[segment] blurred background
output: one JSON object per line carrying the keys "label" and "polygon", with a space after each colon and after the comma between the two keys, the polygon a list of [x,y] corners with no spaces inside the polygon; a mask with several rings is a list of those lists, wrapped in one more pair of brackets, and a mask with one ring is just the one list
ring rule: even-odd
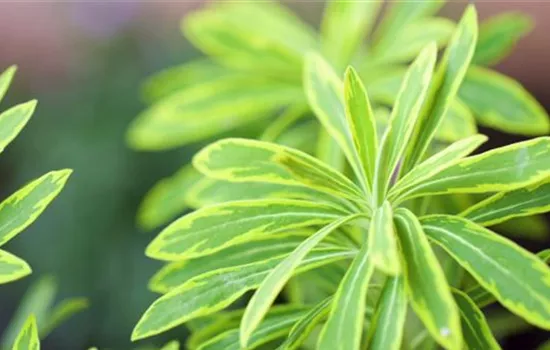
{"label": "blurred background", "polygon": [[[2,108],[34,98],[40,100],[37,111],[26,128],[0,158],[0,197],[4,198],[28,181],[52,169],[71,168],[75,171],[66,189],[37,222],[10,243],[8,249],[28,261],[33,268],[32,276],[0,288],[0,330],[6,327],[22,295],[29,285],[44,275],[53,275],[59,283],[58,299],[82,295],[90,299],[91,307],[54,331],[44,342],[44,349],[85,349],[92,345],[113,349],[131,349],[130,332],[141,314],[155,297],[146,287],[148,280],[158,265],[144,256],[144,249],[153,233],[140,232],[135,223],[135,214],[141,198],[157,180],[171,174],[181,166],[193,150],[187,149],[158,153],[138,153],[127,148],[124,139],[127,126],[144,106],[140,99],[140,85],[149,74],[199,55],[180,34],[179,21],[185,14],[202,5],[203,1],[0,1],[0,71],[14,63],[20,67]],[[528,13],[536,20],[536,28],[497,69],[521,81],[546,107],[550,109],[550,91],[547,80],[550,75],[550,50],[549,31],[550,1],[488,1],[477,1],[481,18],[505,10],[520,10]],[[296,0],[284,2],[310,23],[317,25],[323,6],[323,1]],[[451,17],[458,17],[467,1],[453,1],[443,11]],[[491,136],[496,145],[514,141],[508,136],[483,130]],[[509,339],[510,349],[528,338]],[[549,335],[534,333],[528,336],[540,340]],[[180,329],[164,338],[183,336]],[[162,343],[162,339],[153,338],[152,342]],[[534,251],[544,247],[530,246]]]}

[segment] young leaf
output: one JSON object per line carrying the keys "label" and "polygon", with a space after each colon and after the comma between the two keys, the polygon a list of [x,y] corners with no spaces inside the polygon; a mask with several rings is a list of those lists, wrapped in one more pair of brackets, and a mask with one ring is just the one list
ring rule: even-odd
{"label": "young leaf", "polygon": [[365,89],[359,77],[356,72],[352,67],[348,67],[345,74],[344,90],[345,108],[346,119],[352,134],[354,145],[357,151],[369,184],[372,184],[374,179],[375,165],[378,143],[376,127],[376,121]]}
{"label": "young leaf", "polygon": [[381,205],[386,194],[390,179],[394,172],[411,136],[430,83],[437,53],[436,47],[433,43],[422,51],[418,57],[413,63],[407,72],[404,79],[390,118],[389,124],[384,135],[376,164],[376,169],[375,188],[377,204]]}
{"label": "young leaf", "polygon": [[509,191],[529,185],[547,178],[550,174],[550,170],[547,165],[550,161],[550,137],[541,137],[534,139],[494,149],[481,154],[465,158],[455,164],[402,193],[400,198],[405,199],[435,194],[458,193],[481,193],[503,191]]}
{"label": "young leaf", "polygon": [[386,282],[378,303],[375,314],[370,325],[367,343],[368,343],[368,349],[377,350],[399,350],[401,346],[406,317],[407,307],[407,301],[404,284],[402,275],[395,277],[389,277]]}
{"label": "young leaf", "polygon": [[442,215],[427,216],[422,221],[423,227],[429,238],[442,247],[470,273],[478,282],[482,286],[493,294],[501,304],[527,321],[542,328],[550,329],[550,268],[536,256],[523,249],[511,241],[488,230],[468,220],[458,217]]}
{"label": "young leaf", "polygon": [[420,185],[425,181],[433,176],[455,164],[461,159],[472,152],[487,140],[487,137],[483,135],[475,135],[454,143],[443,150],[437,153],[414,168],[397,182],[391,189],[389,199],[394,200],[399,197],[400,193],[406,192],[411,188]]}
{"label": "young leaf", "polygon": [[[249,290],[256,289],[266,277],[285,257],[279,257],[257,263],[213,271],[190,280],[179,287],[172,290],[155,301],[142,316],[132,333],[132,341],[161,333],[195,318],[212,314],[227,307]],[[314,249],[295,272],[295,274],[340,260],[352,258],[357,252],[352,250],[332,249]]]}
{"label": "young leaf", "polygon": [[369,248],[367,244],[363,244],[361,249],[357,254],[343,279],[339,285],[333,300],[329,317],[319,337],[318,349],[359,349],[361,340],[365,315],[365,303],[368,285],[373,272],[373,266],[369,260]]}
{"label": "young leaf", "polygon": [[453,295],[460,311],[462,328],[464,336],[465,344],[468,349],[478,349],[497,350],[501,348],[492,333],[483,314],[472,300],[464,293],[457,290],[453,290]]}
{"label": "young leaf", "polygon": [[470,67],[459,92],[460,98],[471,108],[480,124],[502,131],[527,135],[547,135],[550,131],[550,119],[546,111],[536,100],[520,83],[495,71],[480,67]]}
{"label": "young leaf", "polygon": [[240,332],[240,337],[241,345],[246,348],[250,337],[253,332],[260,323],[275,299],[293,274],[295,270],[302,262],[308,253],[333,231],[339,227],[361,216],[358,214],[339,219],[324,227],[304,241],[273,270],[262,282],[259,288],[252,297],[247,306],[241,323]]}
{"label": "young leaf", "polygon": [[12,350],[40,350],[40,341],[38,337],[38,332],[36,322],[36,318],[31,314],[21,329],[13,345]]}
{"label": "young leaf", "polygon": [[446,50],[442,60],[439,64],[433,81],[414,133],[414,137],[409,144],[409,148],[405,159],[403,175],[405,174],[422,160],[427,149],[451,103],[454,99],[470,63],[475,49],[477,38],[477,14],[474,6],[470,5],[465,12]]}
{"label": "young leaf", "polygon": [[371,262],[379,269],[390,275],[396,275],[400,273],[401,269],[398,250],[395,235],[393,221],[393,213],[391,205],[387,200],[383,205],[376,210],[370,225],[368,236],[368,243]]}
{"label": "young leaf", "polygon": [[0,153],[4,150],[7,145],[16,137],[26,124],[34,112],[37,103],[36,99],[28,102],[17,105],[0,114]]}
{"label": "young leaf", "polygon": [[10,66],[0,74],[0,100],[1,102],[6,93],[9,87],[17,69],[17,67],[15,66]]}
{"label": "young leaf", "polygon": [[59,193],[64,186],[72,171],[65,168],[65,170],[54,171],[50,172],[31,182],[0,203],[0,245],[4,244],[31,224],[45,209],[49,204]]}
{"label": "young leaf", "polygon": [[476,64],[488,66],[496,64],[509,54],[520,39],[530,32],[533,27],[533,20],[525,14],[516,12],[505,12],[492,17],[482,23],[480,27],[479,39],[473,60]]}
{"label": "young leaf", "polygon": [[31,269],[27,263],[23,260],[5,251],[0,250],[0,284],[5,284],[17,280],[30,274],[31,273]]}
{"label": "young leaf", "polygon": [[[357,1],[351,2],[335,0],[327,1],[321,26],[321,38],[324,55],[339,68],[343,69],[348,62],[350,62],[356,52],[370,31],[375,22],[382,1]],[[341,35],[345,32],[345,38]]]}
{"label": "young leaf", "polygon": [[202,256],[213,253],[229,246],[251,240],[260,235],[267,235],[288,230],[329,223],[346,215],[333,207],[304,201],[288,200],[260,200],[258,201],[236,201],[203,208],[184,216],[167,227],[150,243],[146,250],[146,255],[152,258],[163,260],[172,261]]}
{"label": "young leaf", "polygon": [[297,150],[275,144],[253,140],[237,139],[227,139],[213,143],[202,150],[193,159],[194,166],[200,171],[209,177],[234,182],[260,182],[309,187],[319,191],[349,198],[363,198],[361,191],[353,182],[337,171],[311,156]]}
{"label": "young leaf", "polygon": [[490,226],[501,223],[510,219],[517,217],[529,216],[550,211],[550,177],[541,182],[526,187],[511,191],[498,193],[480,202],[464,211],[459,215],[484,226]]}
{"label": "young leaf", "polygon": [[461,347],[462,338],[459,311],[452,297],[451,292],[443,271],[429,243],[417,218],[408,209],[400,208],[395,211],[395,220],[396,230],[400,239],[406,290],[412,307],[434,339],[446,348],[457,349]]}

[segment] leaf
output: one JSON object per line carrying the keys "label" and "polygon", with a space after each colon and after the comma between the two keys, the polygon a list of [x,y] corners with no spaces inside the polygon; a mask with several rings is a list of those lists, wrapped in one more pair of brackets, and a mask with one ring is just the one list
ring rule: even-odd
{"label": "leaf", "polygon": [[274,82],[254,76],[239,76],[237,77],[221,77],[213,81],[187,87],[159,101],[144,111],[133,121],[128,130],[127,141],[131,147],[139,150],[158,151],[181,146],[206,139],[234,129],[238,127],[267,117],[281,107],[294,103],[303,99],[303,93],[298,86],[286,83]]}
{"label": "leaf", "polygon": [[[280,338],[286,335],[292,327],[308,310],[306,307],[287,306],[272,309],[264,321],[251,336],[250,345],[247,349],[253,349],[272,340]],[[242,350],[239,341],[239,329],[232,329],[217,336],[208,342],[200,346],[197,350]]]}
{"label": "leaf", "polygon": [[454,301],[443,271],[435,255],[417,218],[408,209],[400,208],[395,211],[395,223],[397,233],[400,239],[406,290],[412,307],[429,332],[436,341],[446,348],[457,349],[461,347],[462,337],[459,313],[457,306]]}
{"label": "leaf", "polygon": [[179,342],[174,340],[175,341],[171,341],[163,346],[160,350],[178,350],[180,349],[180,345]]}
{"label": "leaf", "polygon": [[378,268],[388,275],[395,275],[400,274],[401,269],[398,250],[395,235],[393,221],[393,213],[391,205],[387,200],[383,205],[376,210],[372,219],[368,233],[368,243],[370,255],[370,259],[374,266]]}
{"label": "leaf", "polygon": [[[256,263],[232,268],[217,270],[188,281],[179,287],[172,290],[155,301],[142,316],[132,333],[132,341],[161,333],[193,319],[211,314],[223,309],[228,306],[249,290],[257,288],[264,279],[285,257],[280,257]],[[357,253],[353,250],[331,249],[314,249],[297,270],[297,274],[338,260],[351,258]]]}
{"label": "leaf", "polygon": [[368,349],[377,350],[399,350],[401,346],[407,310],[407,302],[403,280],[403,276],[391,277],[387,279],[377,305],[376,311],[369,328],[368,341]]}
{"label": "leaf", "polygon": [[40,350],[40,343],[37,330],[36,319],[32,314],[27,320],[21,329],[16,339],[12,349],[15,350]]}
{"label": "leaf", "polygon": [[339,285],[333,300],[329,317],[319,336],[318,345],[318,349],[359,349],[361,340],[365,315],[365,303],[367,292],[368,284],[373,273],[373,266],[369,260],[369,247],[364,243]]}
{"label": "leaf", "polygon": [[475,135],[454,143],[434,155],[415,167],[398,181],[392,188],[389,195],[390,200],[394,200],[399,197],[401,193],[406,192],[411,188],[417,186],[421,186],[424,181],[428,180],[435,175],[455,164],[463,158],[472,152],[487,140],[487,137],[483,135]]}
{"label": "leaf", "polygon": [[508,220],[516,217],[529,216],[550,211],[550,177],[541,182],[526,187],[511,191],[498,193],[476,204],[459,215],[483,226],[491,226]]}
{"label": "leaf", "polygon": [[550,174],[550,170],[547,166],[550,161],[550,137],[540,137],[534,139],[494,149],[481,154],[465,158],[460,161],[419,184],[402,193],[400,197],[406,199],[428,195],[454,193],[481,193],[503,191],[509,191],[532,184],[547,178]]}
{"label": "leaf", "polygon": [[501,304],[530,323],[546,329],[550,329],[550,268],[534,255],[505,238],[494,233],[468,220],[458,217],[442,215],[433,215],[423,219],[422,223],[425,231],[429,238],[448,252],[465,269],[476,279],[478,283],[493,294]]}
{"label": "leaf", "polygon": [[527,90],[518,82],[495,71],[480,67],[474,66],[469,69],[458,95],[473,111],[477,120],[481,125],[512,133],[526,135],[547,135],[550,131],[550,118],[545,110]]}
{"label": "leaf", "polygon": [[73,298],[64,300],[51,311],[46,323],[40,329],[40,335],[43,339],[45,337],[52,331],[68,320],[70,318],[76,314],[81,312],[89,307],[89,302],[87,298],[81,298]]}
{"label": "leaf", "polygon": [[0,75],[0,102],[3,99],[9,87],[17,69],[17,67],[13,65],[4,70]]}
{"label": "leaf", "polygon": [[525,14],[517,12],[505,12],[492,17],[483,22],[480,27],[479,39],[473,61],[477,64],[486,66],[496,64],[511,53],[514,47],[518,41],[532,30],[534,24],[532,19]]}
{"label": "leaf", "polygon": [[241,139],[226,139],[214,143],[201,150],[193,159],[194,166],[202,173],[213,178],[235,182],[258,182],[309,187],[319,191],[348,198],[363,199],[361,191],[353,182],[337,171],[331,168],[315,158],[297,150],[265,142]]}
{"label": "leaf", "polygon": [[423,160],[424,155],[451,103],[456,95],[473,56],[477,39],[477,13],[474,6],[470,5],[466,10],[456,29],[450,42],[446,49],[443,57],[437,68],[427,97],[415,129],[414,135],[409,145],[404,165],[403,174],[407,173],[418,163]]}
{"label": "leaf", "polygon": [[346,114],[344,96],[344,86],[338,75],[334,71],[332,67],[319,54],[312,54],[307,57],[304,78],[304,85],[309,104],[326,131],[337,143],[345,155],[353,169],[366,195],[370,193],[368,180],[360,156],[359,151],[355,146],[355,141],[353,133],[352,135],[353,126],[350,127],[349,119]]}
{"label": "leaf", "polygon": [[0,152],[2,152],[9,143],[16,137],[26,124],[34,112],[37,103],[36,99],[28,102],[17,105],[0,114]]}
{"label": "leaf", "polygon": [[333,296],[326,298],[310,309],[310,311],[298,320],[291,329],[287,338],[280,348],[282,350],[293,350],[298,349],[300,345],[304,342],[318,324],[329,313],[333,300]]}
{"label": "leaf", "polygon": [[[352,67],[348,67],[345,76],[344,88],[345,110],[346,117],[353,139],[354,146],[357,151],[369,184],[373,184],[378,141],[376,127],[376,121],[365,89],[357,73]],[[367,1],[362,4],[368,4]]]}
{"label": "leaf", "polygon": [[347,215],[331,206],[304,201],[290,200],[260,200],[258,201],[238,201],[202,208],[177,220],[161,232],[149,245],[146,250],[146,255],[155,259],[171,261],[179,260],[207,255],[238,243],[242,243],[253,239],[261,235],[268,235],[293,229],[325,224]]}
{"label": "leaf", "polygon": [[455,142],[474,135],[477,133],[477,128],[476,121],[470,109],[462,101],[457,98],[455,98],[450,105],[434,136],[435,139],[447,142]]}
{"label": "leaf", "polygon": [[291,128],[299,119],[303,118],[305,114],[309,111],[307,105],[306,107],[303,103],[299,103],[289,107],[283,112],[271,123],[266,127],[260,138],[262,141],[271,142],[276,142],[279,137],[284,134],[284,132]]}
{"label": "leaf", "polygon": [[375,190],[377,195],[377,203],[381,205],[385,197],[390,179],[396,169],[398,163],[405,150],[411,136],[432,77],[432,73],[435,63],[437,51],[433,43],[423,50],[407,72],[404,79],[390,118],[389,124],[384,135],[376,164]]}
{"label": "leaf", "polygon": [[472,300],[464,293],[457,290],[453,290],[453,296],[459,308],[461,317],[461,321],[465,344],[468,349],[485,349],[489,350],[496,349],[500,349],[499,345],[492,333],[483,314]]}
{"label": "leaf", "polygon": [[[360,47],[372,28],[374,24],[382,2],[376,1],[356,1],[352,2],[334,0],[327,2],[325,9],[321,26],[321,39],[324,56],[326,57],[339,68],[342,69],[349,63]],[[345,32],[345,38],[341,35]]]}
{"label": "leaf", "polygon": [[64,186],[72,170],[66,169],[64,170],[54,171],[50,172],[31,182],[0,203],[0,245],[4,244],[31,224],[45,209],[49,204],[59,193]]}
{"label": "leaf", "polygon": [[5,284],[17,280],[30,274],[31,273],[31,269],[27,263],[23,260],[5,251],[0,250],[0,284]]}
{"label": "leaf", "polygon": [[340,218],[327,225],[305,240],[289,255],[265,278],[248,303],[244,313],[240,328],[240,340],[242,347],[246,348],[252,334],[262,320],[277,296],[294,273],[295,269],[300,265],[309,252],[338,227],[358,218],[360,214]]}

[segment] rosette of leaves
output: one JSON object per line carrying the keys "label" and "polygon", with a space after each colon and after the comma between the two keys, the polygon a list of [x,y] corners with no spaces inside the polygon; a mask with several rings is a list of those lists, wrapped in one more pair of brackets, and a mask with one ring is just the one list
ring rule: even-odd
{"label": "rosette of leaves", "polygon": [[[186,17],[182,23],[182,29],[187,39],[207,56],[166,70],[152,77],[145,85],[145,97],[152,105],[137,117],[128,132],[129,144],[135,149],[157,151],[226,136],[248,136],[297,148],[310,153],[338,168],[342,168],[345,159],[327,133],[319,129],[303,92],[302,78],[305,54],[313,50],[323,54],[340,75],[347,64],[353,63],[367,87],[379,126],[385,126],[388,121],[388,109],[394,102],[408,63],[429,42],[436,41],[438,48],[445,46],[456,25],[450,20],[436,15],[445,1],[393,1],[375,27],[382,9],[382,1],[333,1],[327,2],[319,33],[277,2],[268,1],[246,2],[217,2]],[[436,133],[436,140],[449,143],[477,133],[476,123],[508,132],[531,136],[548,134],[550,124],[546,112],[518,82],[487,67],[497,63],[509,53],[517,41],[532,28],[531,20],[523,14],[505,13],[490,19],[481,26],[480,37],[473,59],[475,64],[470,67],[456,99],[452,103]],[[138,215],[140,226],[150,229],[163,225],[187,209],[222,202],[242,192],[234,186],[234,192],[223,182],[205,178],[190,166],[185,166],[179,172],[155,185],[145,199]],[[260,198],[274,194],[270,192],[249,192],[249,197]]]}
{"label": "rosette of leaves", "polygon": [[[487,138],[482,135],[472,135],[434,152],[435,133],[457,97],[474,55],[478,34],[475,8],[468,7],[438,64],[436,43],[424,47],[405,73],[384,134],[379,138],[374,112],[362,80],[353,68],[347,68],[343,82],[330,64],[317,54],[308,55],[304,76],[307,99],[324,129],[337,143],[352,169],[349,176],[326,163],[299,150],[269,142],[235,138],[225,139],[207,146],[194,157],[194,166],[207,177],[241,184],[244,198],[247,186],[278,188],[279,198],[237,200],[204,207],[175,221],[161,232],[146,249],[147,256],[168,262],[151,280],[150,288],[163,294],[146,311],[134,329],[132,339],[148,338],[184,323],[196,330],[187,345],[192,349],[254,349],[259,347],[289,349],[303,347],[322,349],[399,349],[405,342],[415,348],[432,341],[447,349],[499,349],[499,344],[491,332],[481,308],[496,302],[534,326],[550,330],[550,269],[546,264],[550,255],[548,249],[537,256],[486,227],[491,224],[550,211],[550,137],[542,137],[471,155]],[[313,303],[273,303],[292,278],[326,267],[344,270],[330,295]],[[446,194],[487,194],[485,199],[455,216],[437,211],[439,207],[430,205],[432,200]],[[255,291],[244,309],[238,307],[248,291]],[[417,320],[421,327],[414,338],[408,334]],[[466,279],[455,271],[465,271]],[[237,309],[222,311],[235,304]]]}
{"label": "rosette of leaves", "polygon": [[[34,222],[63,188],[72,170],[64,169],[65,170],[52,171],[29,183],[0,203],[0,246],[6,243]],[[34,111],[37,102],[33,100],[25,103],[19,104],[5,111],[0,114],[0,153],[4,150],[19,133],[29,120]],[[21,278],[31,273],[31,269],[25,261],[3,250],[0,250],[0,284],[8,283]],[[17,68],[12,66],[0,74],[0,102],[5,95]]]}

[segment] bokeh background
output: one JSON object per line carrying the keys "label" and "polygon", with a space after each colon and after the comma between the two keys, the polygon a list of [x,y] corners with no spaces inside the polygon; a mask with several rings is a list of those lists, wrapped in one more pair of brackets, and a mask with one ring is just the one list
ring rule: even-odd
{"label": "bokeh background", "polygon": [[[143,251],[153,234],[139,231],[135,223],[135,213],[142,197],[155,181],[172,173],[188,159],[192,150],[186,149],[160,153],[139,153],[126,148],[124,137],[128,124],[144,106],[140,99],[141,82],[151,73],[199,55],[180,34],[179,21],[188,12],[203,5],[203,1],[0,1],[0,71],[12,63],[20,66],[15,80],[1,108],[34,98],[40,100],[37,111],[26,128],[0,158],[0,197],[4,198],[28,181],[51,169],[70,168],[76,170],[64,192],[32,227],[9,243],[9,250],[27,260],[34,269],[32,276],[0,288],[0,330],[6,327],[23,293],[30,284],[45,275],[54,275],[59,285],[58,299],[75,296],[84,296],[90,299],[91,307],[53,332],[44,343],[44,349],[84,349],[93,345],[111,349],[132,349],[129,338],[133,325],[155,296],[146,290],[146,283],[158,265],[144,256]],[[536,21],[536,28],[498,68],[522,82],[546,107],[550,109],[550,42],[547,35],[550,30],[550,1],[477,1],[481,18],[505,10],[527,11]],[[322,1],[297,0],[284,2],[313,25],[318,24],[323,5]],[[508,339],[507,348],[525,348],[550,336],[539,331]],[[467,1],[453,1],[443,10],[448,16],[458,17]],[[484,130],[499,145],[514,141],[508,136]],[[528,245],[535,251],[550,246],[547,242]],[[181,328],[166,337],[184,337]],[[162,343],[162,339],[155,338],[151,342]]]}

